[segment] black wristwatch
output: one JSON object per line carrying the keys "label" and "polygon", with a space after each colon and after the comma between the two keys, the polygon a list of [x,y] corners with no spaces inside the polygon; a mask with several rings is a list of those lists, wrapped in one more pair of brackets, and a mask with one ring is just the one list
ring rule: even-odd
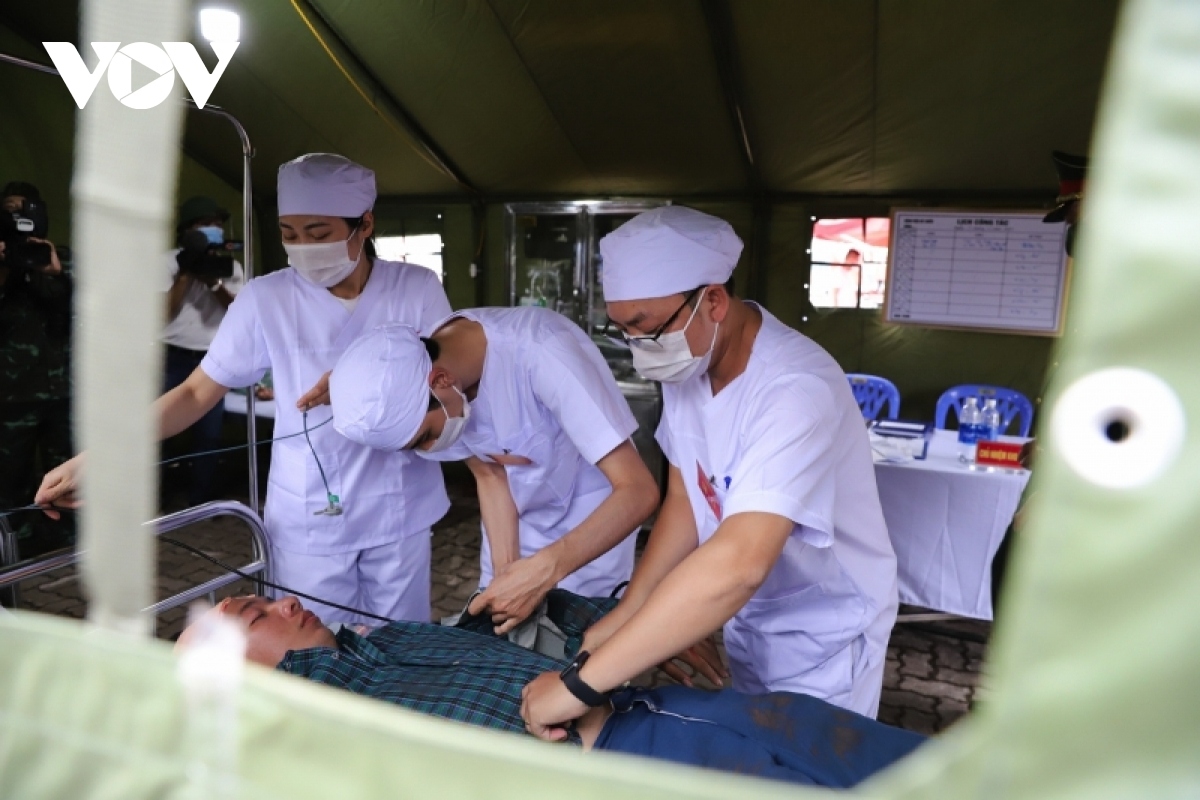
{"label": "black wristwatch", "polygon": [[607,694],[596,691],[579,677],[579,671],[591,654],[585,650],[579,652],[573,661],[560,673],[560,677],[567,689],[578,699],[589,707],[598,707],[608,702]]}

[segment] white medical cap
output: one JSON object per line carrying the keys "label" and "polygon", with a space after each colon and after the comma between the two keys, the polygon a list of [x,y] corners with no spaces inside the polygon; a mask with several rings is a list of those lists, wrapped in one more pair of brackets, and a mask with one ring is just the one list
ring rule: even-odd
{"label": "white medical cap", "polygon": [[353,442],[377,449],[395,451],[405,446],[415,437],[428,410],[431,397],[428,381],[432,366],[428,353],[416,330],[406,325],[395,323],[378,327],[354,341],[340,357],[330,377],[330,399],[335,430]]}
{"label": "white medical cap", "polygon": [[700,286],[725,283],[731,276],[744,244],[725,220],[682,206],[665,206],[639,214],[601,239],[600,249],[603,260],[602,282],[605,302],[664,297],[690,291]]}
{"label": "white medical cap", "polygon": [[277,186],[279,215],[317,215],[356,218],[373,208],[377,196],[374,172],[340,155],[313,152],[280,165]]}

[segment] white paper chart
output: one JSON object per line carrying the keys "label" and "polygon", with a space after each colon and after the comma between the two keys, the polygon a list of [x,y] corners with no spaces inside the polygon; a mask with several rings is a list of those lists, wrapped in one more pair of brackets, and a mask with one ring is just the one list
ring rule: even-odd
{"label": "white paper chart", "polygon": [[1044,224],[1041,213],[995,213],[912,209],[893,211],[884,319],[892,323],[961,328],[976,328],[1046,335],[1061,333],[1067,283],[1067,259],[1064,248],[1065,224]]}

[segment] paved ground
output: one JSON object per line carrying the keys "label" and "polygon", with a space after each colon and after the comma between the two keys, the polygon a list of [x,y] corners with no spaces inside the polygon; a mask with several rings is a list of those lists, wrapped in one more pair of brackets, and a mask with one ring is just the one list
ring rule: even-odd
{"label": "paved ground", "polygon": [[[991,630],[988,623],[964,621],[917,626],[899,624],[891,637],[879,719],[923,734],[943,731],[964,715],[977,696],[986,639]],[[478,583],[479,510],[469,487],[451,487],[455,507],[435,529],[433,544],[433,615],[434,619],[460,611]],[[82,617],[86,610],[75,569],[67,568],[26,581],[20,588],[19,607],[65,616]],[[170,535],[215,558],[236,567],[248,564],[251,555],[249,539],[242,524],[232,519],[204,521]],[[223,570],[192,554],[165,543],[160,543],[158,588],[160,599],[220,574]],[[157,627],[159,637],[170,638],[179,632],[186,612],[181,608],[161,614]],[[242,594],[251,590],[249,581],[239,580],[217,595]],[[657,672],[642,676],[642,683],[656,683],[667,679]]]}

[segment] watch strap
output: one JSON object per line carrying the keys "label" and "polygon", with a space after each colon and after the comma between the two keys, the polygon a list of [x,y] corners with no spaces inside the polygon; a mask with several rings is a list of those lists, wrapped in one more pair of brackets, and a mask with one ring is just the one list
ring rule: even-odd
{"label": "watch strap", "polygon": [[571,663],[560,673],[560,677],[567,689],[579,700],[589,707],[598,707],[608,702],[607,694],[598,691],[586,683],[579,675],[579,671],[590,655],[587,651],[581,651]]}

